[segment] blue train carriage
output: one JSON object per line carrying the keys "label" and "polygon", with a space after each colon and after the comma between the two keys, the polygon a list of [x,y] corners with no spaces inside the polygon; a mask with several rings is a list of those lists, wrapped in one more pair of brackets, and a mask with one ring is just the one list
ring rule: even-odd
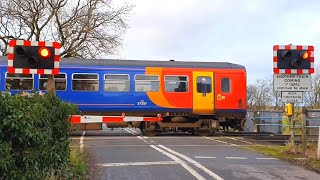
{"label": "blue train carriage", "polygon": [[[164,61],[143,61],[88,59],[62,59],[60,63],[60,74],[55,76],[56,93],[58,97],[65,101],[77,104],[81,114],[71,117],[72,123],[88,127],[94,123],[99,123],[98,129],[102,128],[100,123],[106,123],[108,127],[123,127],[132,126],[140,128],[147,135],[155,135],[164,131],[177,130],[195,132],[204,135],[211,133],[220,126],[237,128],[242,129],[246,112],[246,72],[243,66],[235,64],[220,62],[186,62]],[[0,57],[0,90],[10,92],[14,95],[23,91],[45,91],[47,75],[33,75],[11,74],[7,73],[7,61],[5,57]]]}

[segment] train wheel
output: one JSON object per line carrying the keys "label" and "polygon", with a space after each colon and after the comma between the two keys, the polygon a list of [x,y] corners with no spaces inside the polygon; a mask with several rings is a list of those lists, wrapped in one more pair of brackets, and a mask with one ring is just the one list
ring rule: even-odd
{"label": "train wheel", "polygon": [[200,126],[198,131],[197,129],[196,132],[199,136],[207,136],[213,133],[212,122],[212,120],[210,119],[202,119],[201,128]]}
{"label": "train wheel", "polygon": [[212,131],[208,130],[201,130],[196,133],[200,136],[208,136],[213,133]]}
{"label": "train wheel", "polygon": [[159,132],[160,131],[156,130],[156,124],[152,123],[148,123],[147,122],[143,123],[140,127],[141,132],[142,131],[144,135],[149,136],[155,136],[159,134]]}

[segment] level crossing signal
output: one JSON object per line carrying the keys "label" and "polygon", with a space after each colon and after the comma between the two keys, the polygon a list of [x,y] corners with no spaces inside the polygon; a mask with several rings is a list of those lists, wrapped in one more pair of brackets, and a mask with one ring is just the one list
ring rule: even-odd
{"label": "level crossing signal", "polygon": [[32,41],[17,40],[13,40],[9,42],[8,66],[8,73],[33,74],[59,74],[60,50],[60,44],[56,42]]}
{"label": "level crossing signal", "polygon": [[273,48],[273,55],[274,73],[277,74],[281,73],[288,74],[310,74],[314,73],[314,48],[313,46],[291,45],[275,45]]}

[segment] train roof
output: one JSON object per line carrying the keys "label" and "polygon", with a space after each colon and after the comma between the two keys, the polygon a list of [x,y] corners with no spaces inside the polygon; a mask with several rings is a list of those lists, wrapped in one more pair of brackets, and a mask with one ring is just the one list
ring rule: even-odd
{"label": "train roof", "polygon": [[[206,68],[227,69],[245,69],[245,67],[241,65],[227,62],[206,62],[184,61],[167,61],[145,60],[134,60],[112,59],[93,59],[73,58],[62,58],[60,61],[60,65],[69,65],[90,66],[139,66],[146,67],[144,66],[151,67],[167,67],[200,68]],[[7,64],[7,57],[2,56],[1,58],[0,56],[0,64]]]}

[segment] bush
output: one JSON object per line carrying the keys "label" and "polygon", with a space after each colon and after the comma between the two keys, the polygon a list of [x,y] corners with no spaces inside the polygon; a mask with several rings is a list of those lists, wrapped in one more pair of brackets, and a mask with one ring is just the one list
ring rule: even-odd
{"label": "bush", "polygon": [[59,172],[60,169],[68,166],[69,154],[69,132],[71,125],[68,119],[69,115],[76,113],[77,107],[73,105],[63,102],[52,94],[47,94],[42,96],[37,94],[31,94],[31,96],[10,96],[0,92],[0,179],[43,179],[48,176],[48,172]]}

